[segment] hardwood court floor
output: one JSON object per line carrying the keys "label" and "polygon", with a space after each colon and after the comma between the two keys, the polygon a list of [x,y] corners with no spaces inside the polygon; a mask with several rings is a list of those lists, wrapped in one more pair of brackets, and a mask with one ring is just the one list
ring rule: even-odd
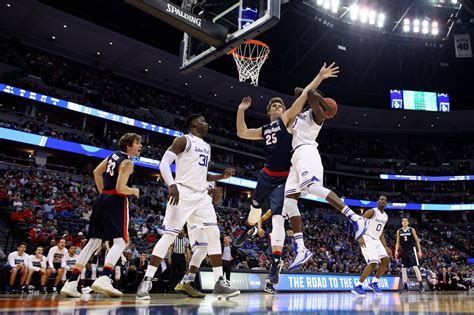
{"label": "hardwood court floor", "polygon": [[50,294],[44,295],[25,294],[9,295],[0,295],[0,314],[36,314],[47,315],[51,314],[64,315],[106,315],[137,314],[141,315],[204,314],[293,314],[301,313],[314,314],[453,314],[474,314],[474,291],[470,292],[427,292],[423,294],[413,293],[403,294],[387,292],[380,295],[370,294],[365,297],[358,297],[348,293],[281,293],[274,296],[262,293],[245,293],[237,297],[226,300],[219,300],[210,294],[204,299],[194,299],[175,294],[154,294],[149,302],[135,301],[135,295],[129,294],[119,299],[113,299],[94,294],[84,295],[80,298],[72,299]]}

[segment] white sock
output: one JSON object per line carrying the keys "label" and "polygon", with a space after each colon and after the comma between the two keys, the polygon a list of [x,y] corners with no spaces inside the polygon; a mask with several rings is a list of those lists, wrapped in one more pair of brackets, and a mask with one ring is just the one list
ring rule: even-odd
{"label": "white sock", "polygon": [[145,277],[148,277],[153,278],[158,268],[159,267],[157,267],[150,265],[147,268],[147,270],[145,274]]}
{"label": "white sock", "polygon": [[222,266],[218,267],[212,267],[213,272],[214,276],[214,281],[217,282],[221,276],[222,278],[223,276],[223,270]]}
{"label": "white sock", "polygon": [[378,283],[379,282],[379,278],[375,277],[374,276],[371,283]]}
{"label": "white sock", "polygon": [[194,281],[195,279],[196,274],[192,273],[189,273],[183,277],[182,283],[189,283]]}
{"label": "white sock", "polygon": [[354,211],[347,206],[345,206],[342,211],[343,214],[351,220],[355,222],[359,220],[360,218],[360,216],[354,213]]}
{"label": "white sock", "polygon": [[301,251],[305,248],[303,234],[302,232],[297,232],[299,233],[294,233],[294,239],[297,245],[297,249],[299,253]]}
{"label": "white sock", "polygon": [[358,280],[355,284],[355,286],[359,286],[363,284]]}

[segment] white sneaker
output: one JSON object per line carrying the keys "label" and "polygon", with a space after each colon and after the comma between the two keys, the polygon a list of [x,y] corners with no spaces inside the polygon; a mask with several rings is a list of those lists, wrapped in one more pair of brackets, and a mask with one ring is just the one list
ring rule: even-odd
{"label": "white sneaker", "polygon": [[297,269],[307,262],[313,255],[313,253],[306,248],[304,248],[304,249],[298,252],[297,255],[294,260],[290,265],[288,268],[288,271],[292,271]]}
{"label": "white sneaker", "polygon": [[79,293],[77,289],[78,285],[78,281],[67,281],[64,285],[60,292],[61,295],[67,297],[72,297],[76,298],[81,297],[81,293]]}
{"label": "white sneaker", "polygon": [[122,297],[123,295],[124,294],[112,286],[112,279],[107,276],[101,276],[96,280],[95,280],[91,287],[93,291],[104,294],[105,295],[109,297]]}

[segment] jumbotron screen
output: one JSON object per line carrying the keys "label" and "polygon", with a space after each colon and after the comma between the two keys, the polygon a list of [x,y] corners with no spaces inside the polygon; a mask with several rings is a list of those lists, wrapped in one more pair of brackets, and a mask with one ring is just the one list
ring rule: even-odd
{"label": "jumbotron screen", "polygon": [[390,90],[391,108],[398,109],[412,110],[425,111],[430,111],[449,112],[450,108],[449,95],[445,93],[427,92],[422,91],[400,90]]}

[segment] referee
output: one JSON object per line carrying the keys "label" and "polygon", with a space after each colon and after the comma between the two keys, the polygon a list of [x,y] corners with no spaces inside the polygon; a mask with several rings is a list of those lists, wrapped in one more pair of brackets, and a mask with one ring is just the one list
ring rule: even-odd
{"label": "referee", "polygon": [[170,290],[173,290],[179,281],[183,278],[186,273],[186,264],[191,256],[189,242],[188,238],[185,235],[184,230],[181,230],[174,242],[171,246],[169,250],[169,263],[171,267],[171,270],[169,286]]}

